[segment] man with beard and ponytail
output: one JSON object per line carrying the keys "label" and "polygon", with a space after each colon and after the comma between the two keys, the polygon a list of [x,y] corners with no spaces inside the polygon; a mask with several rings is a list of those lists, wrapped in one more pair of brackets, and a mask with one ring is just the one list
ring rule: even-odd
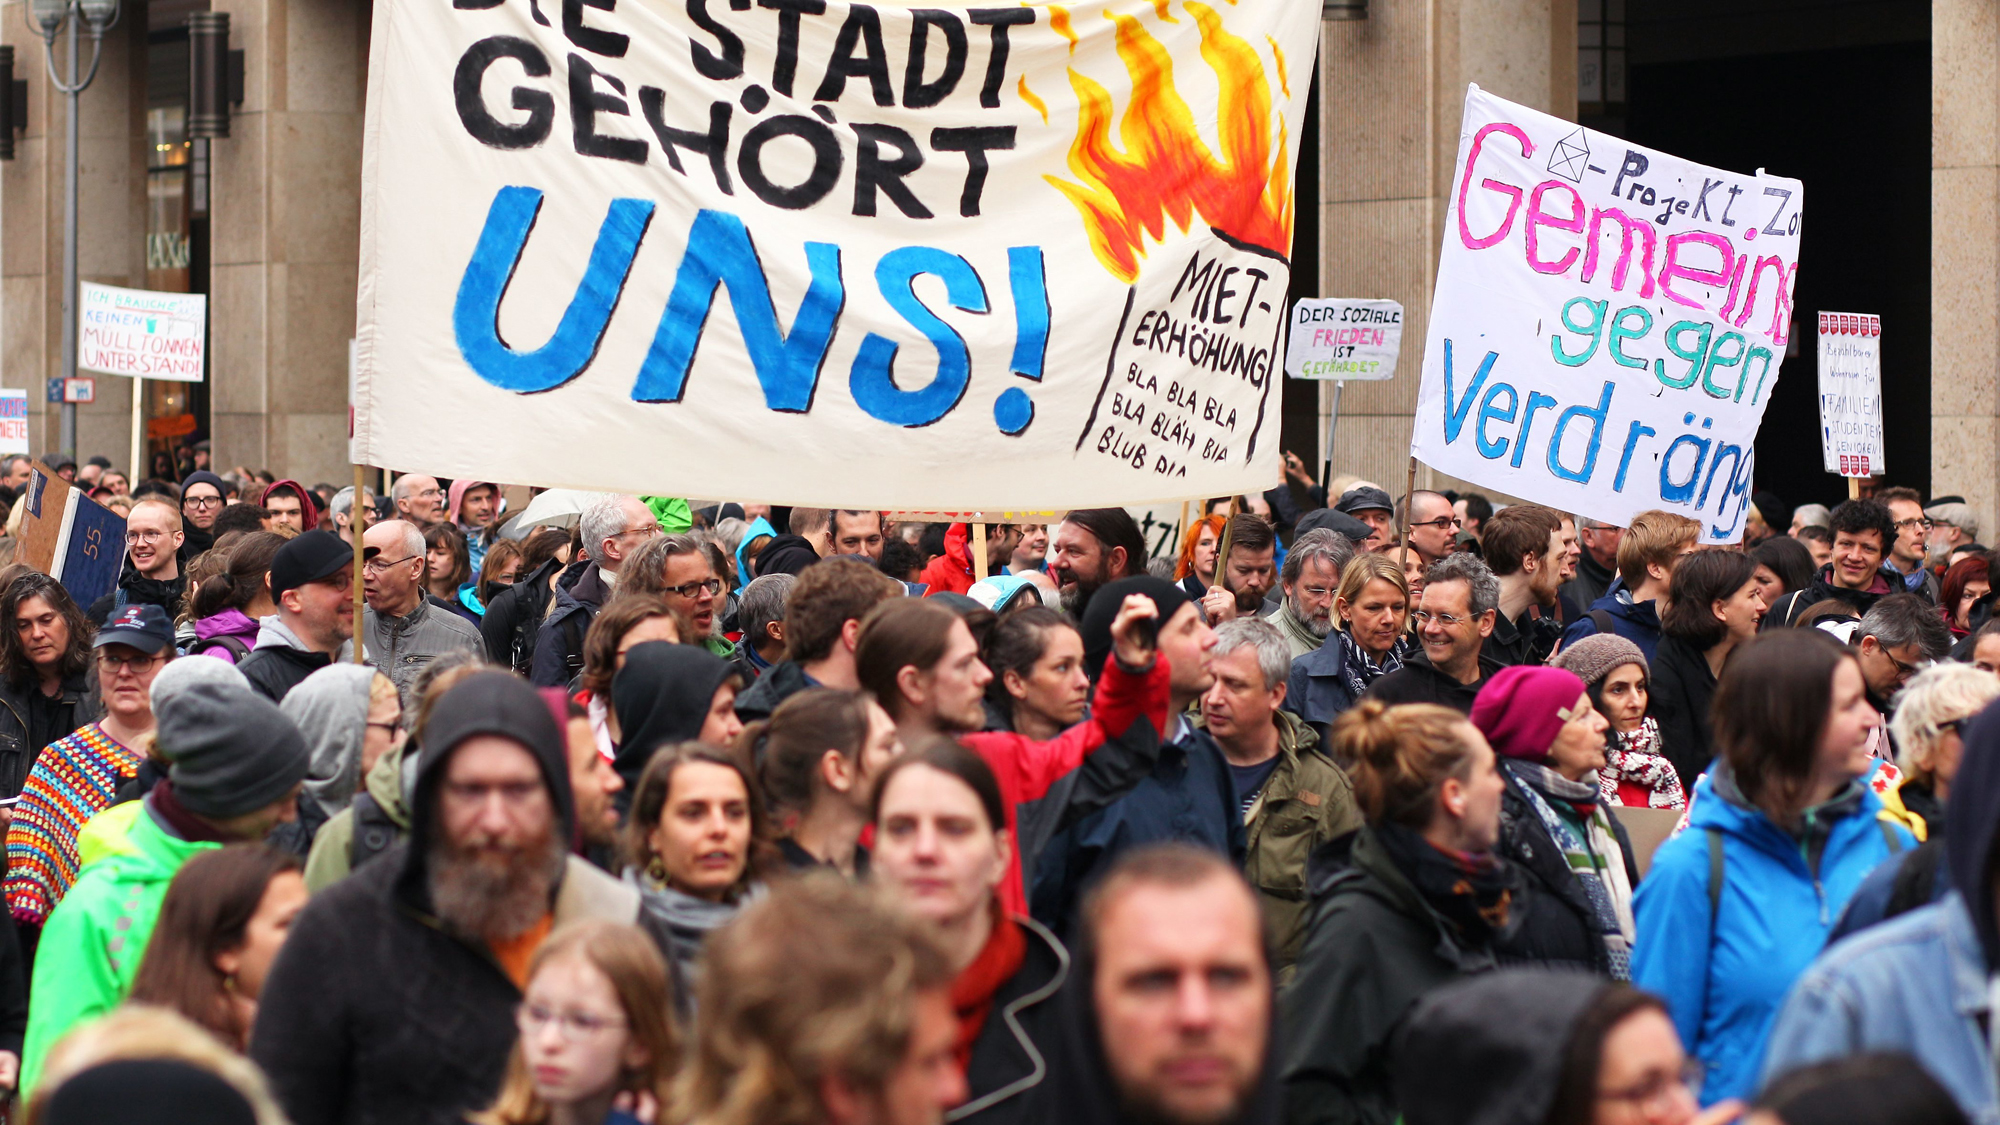
{"label": "man with beard and ponytail", "polygon": [[553,928],[590,917],[642,925],[672,964],[671,941],[663,922],[643,908],[638,892],[567,853],[575,828],[566,738],[544,700],[519,677],[498,671],[473,673],[442,695],[426,721],[410,805],[410,838],[316,896],[298,918],[265,984],[249,1053],[270,1078],[274,1093],[295,1125],[453,1120],[493,1101],[516,1035],[515,1015],[535,952]]}
{"label": "man with beard and ponytail", "polygon": [[1110,866],[1085,900],[1070,973],[1059,998],[1047,1076],[1023,1119],[1077,1125],[1276,1125],[1282,1100],[1271,1056],[1274,1015],[1273,979],[1256,895],[1226,858],[1192,845],[1167,843],[1129,851]]}
{"label": "man with beard and ponytail", "polygon": [[1297,537],[1286,556],[1281,575],[1283,601],[1279,608],[1264,618],[1278,628],[1288,642],[1294,661],[1320,649],[1333,630],[1334,603],[1345,567],[1354,554],[1353,541],[1329,529],[1314,529]]}
{"label": "man with beard and ponytail", "polygon": [[50,1048],[73,1027],[111,1011],[128,995],[173,877],[193,855],[225,845],[263,840],[273,828],[296,818],[296,799],[308,771],[309,755],[303,736],[278,708],[240,683],[195,682],[160,703],[156,716],[156,748],[170,763],[167,778],[154,785],[131,821],[120,850],[85,865],[68,893],[50,914],[38,947],[23,1059],[21,1094],[29,1094]]}

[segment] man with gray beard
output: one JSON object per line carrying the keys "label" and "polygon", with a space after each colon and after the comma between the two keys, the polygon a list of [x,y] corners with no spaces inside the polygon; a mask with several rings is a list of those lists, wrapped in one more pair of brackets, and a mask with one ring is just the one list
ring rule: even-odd
{"label": "man with gray beard", "polygon": [[1297,537],[1286,557],[1280,576],[1284,596],[1281,606],[1266,617],[1285,636],[1295,660],[1320,648],[1332,630],[1333,604],[1343,570],[1355,552],[1352,540],[1329,529],[1315,529]]}
{"label": "man with gray beard", "polygon": [[644,926],[672,965],[672,940],[662,919],[644,910],[639,894],[570,853],[577,834],[565,737],[548,703],[518,677],[498,671],[472,674],[440,697],[426,725],[411,801],[410,837],[315,897],[297,919],[264,987],[249,1054],[265,1071],[282,1106],[297,1125],[454,1120],[492,1102],[503,1077],[530,960],[550,931],[576,919],[603,918]]}

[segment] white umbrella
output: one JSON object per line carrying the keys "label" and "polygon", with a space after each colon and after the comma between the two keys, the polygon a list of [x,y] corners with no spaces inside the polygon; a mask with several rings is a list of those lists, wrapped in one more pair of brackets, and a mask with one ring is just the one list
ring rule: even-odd
{"label": "white umbrella", "polygon": [[608,494],[604,493],[566,489],[549,489],[535,496],[516,518],[510,521],[502,532],[503,537],[517,541],[523,539],[536,528],[544,526],[566,528],[576,525],[585,509]]}

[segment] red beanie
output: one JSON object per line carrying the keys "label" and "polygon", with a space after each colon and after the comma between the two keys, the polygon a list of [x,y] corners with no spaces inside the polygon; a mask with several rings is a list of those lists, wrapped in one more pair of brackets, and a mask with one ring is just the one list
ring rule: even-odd
{"label": "red beanie", "polygon": [[1498,756],[1539,762],[1547,758],[1551,746],[1586,690],[1582,680],[1565,669],[1541,666],[1511,666],[1496,673],[1479,692],[1471,712],[1471,721],[1484,734]]}

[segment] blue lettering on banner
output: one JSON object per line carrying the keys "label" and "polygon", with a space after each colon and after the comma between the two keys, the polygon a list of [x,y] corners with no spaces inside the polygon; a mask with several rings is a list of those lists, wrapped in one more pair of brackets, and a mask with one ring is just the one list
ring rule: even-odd
{"label": "blue lettering on banner", "polygon": [[940,356],[936,374],[929,384],[914,392],[901,389],[894,380],[894,364],[900,345],[872,332],[863,341],[851,372],[849,388],[857,404],[872,417],[906,428],[934,424],[960,402],[970,382],[970,355],[962,337],[917,298],[912,285],[916,277],[929,274],[945,280],[948,300],[960,311],[985,314],[989,303],[979,275],[963,257],[930,247],[905,247],[885,255],[876,269],[877,283],[890,305],[929,340]]}

